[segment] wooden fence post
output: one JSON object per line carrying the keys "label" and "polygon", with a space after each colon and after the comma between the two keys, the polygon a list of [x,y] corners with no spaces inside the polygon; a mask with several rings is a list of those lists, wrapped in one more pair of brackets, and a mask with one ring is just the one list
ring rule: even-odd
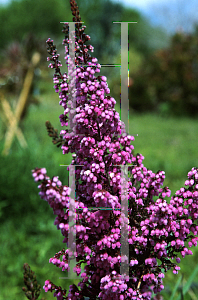
{"label": "wooden fence post", "polygon": [[15,117],[11,123],[6,134],[5,142],[3,152],[2,150],[2,155],[8,155],[14,136],[17,132],[18,128],[18,125],[26,103],[33,79],[34,75],[34,69],[40,60],[40,55],[37,51],[36,53],[34,53],[32,57],[31,64],[27,72],[24,82],[23,87],[18,100],[14,116]]}
{"label": "wooden fence post", "polygon": [[[1,92],[0,94],[0,99],[4,113],[3,117],[5,117],[5,123],[8,119],[8,121],[11,126],[13,122],[15,118],[15,117],[14,113],[13,113],[9,103],[5,98],[3,94]],[[26,148],[28,146],[24,136],[20,128],[17,128],[16,131],[16,135],[22,148]]]}

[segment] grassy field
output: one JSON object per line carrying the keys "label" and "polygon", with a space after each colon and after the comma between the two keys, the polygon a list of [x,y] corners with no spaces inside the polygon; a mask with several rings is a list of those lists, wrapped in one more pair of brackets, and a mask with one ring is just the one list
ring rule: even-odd
{"label": "grassy field", "polygon": [[[48,82],[48,77],[39,82],[40,93],[40,106],[31,106],[27,116],[20,125],[28,143],[28,149],[22,150],[16,139],[13,144],[9,157],[0,157],[1,202],[0,207],[1,240],[0,255],[0,300],[26,299],[21,289],[23,285],[23,265],[26,261],[36,273],[38,281],[43,285],[46,279],[51,279],[55,284],[63,286],[67,289],[71,282],[58,278],[64,276],[63,272],[47,261],[64,246],[62,242],[63,238],[61,234],[53,224],[55,218],[50,207],[38,195],[37,183],[32,180],[31,170],[36,167],[46,167],[49,176],[58,175],[65,185],[67,182],[67,170],[59,164],[71,164],[71,154],[63,156],[61,150],[55,147],[48,136],[45,127],[45,121],[49,120],[55,128],[61,129],[58,116],[64,111],[58,104],[59,100],[58,95],[54,93],[53,84]],[[165,184],[172,190],[172,196],[180,187],[184,186],[188,171],[193,167],[198,166],[198,157],[197,153],[198,145],[197,133],[198,129],[198,123],[196,119],[180,118],[164,118],[160,116],[149,114],[138,115],[130,110],[130,128],[129,133],[135,137],[134,146],[135,153],[141,153],[145,156],[144,165],[154,171],[162,170],[166,172]],[[183,259],[180,265],[181,269],[180,273],[184,278],[183,282],[188,279],[197,263],[198,255],[198,250],[193,247],[194,256]],[[174,275],[169,270],[164,281],[165,289],[163,293],[164,299],[168,300],[173,289],[180,275]],[[185,300],[192,299],[198,295],[198,274],[194,279],[191,294],[185,295]],[[6,128],[0,123],[0,136],[3,137]],[[53,295],[42,291],[42,295],[49,299],[54,299]],[[2,137],[0,147],[2,152],[4,141]],[[119,104],[115,107],[119,113]],[[177,292],[174,299],[178,296]]]}

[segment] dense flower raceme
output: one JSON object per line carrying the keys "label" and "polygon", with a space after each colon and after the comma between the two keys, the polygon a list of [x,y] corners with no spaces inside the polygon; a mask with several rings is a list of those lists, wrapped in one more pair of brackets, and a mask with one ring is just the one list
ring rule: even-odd
{"label": "dense flower raceme", "polygon": [[[150,299],[150,293],[147,292],[149,285],[155,293],[163,289],[162,280],[164,276],[163,272],[173,267],[173,272],[177,273],[180,268],[172,261],[174,257],[179,264],[179,251],[183,257],[192,253],[189,247],[197,244],[197,233],[198,227],[194,223],[198,215],[198,170],[193,168],[188,174],[188,179],[184,184],[189,187],[179,189],[168,204],[163,197],[171,195],[167,188],[159,188],[164,179],[164,172],[154,173],[146,168],[136,160],[137,164],[132,170],[133,178],[131,183],[129,180],[129,233],[128,240],[130,247],[130,277],[134,277],[132,281],[112,280],[114,274],[118,275],[121,258],[119,254],[120,242],[120,230],[119,211],[112,209],[114,215],[110,220],[110,211],[100,211],[92,213],[85,206],[84,202],[77,201],[74,207],[83,211],[77,215],[77,259],[78,263],[74,271],[79,275],[81,271],[81,263],[86,262],[85,273],[80,274],[83,280],[79,285],[82,291],[72,288],[68,299],[83,299],[83,296],[97,295],[104,299],[108,297],[120,299],[142,299]],[[47,200],[56,215],[55,223],[65,237],[63,241],[68,242],[68,228],[69,198],[70,190],[67,186],[63,186],[56,176],[51,180],[46,175],[46,169],[35,169],[33,175],[36,181],[43,181],[39,187],[41,190],[40,195],[42,199]],[[60,252],[49,260],[64,271],[68,269],[68,250]],[[101,200],[100,205],[96,202],[96,207],[101,206],[101,202],[116,199],[107,191],[99,190],[93,194],[93,200]],[[51,290],[52,284],[46,281],[45,290]],[[156,201],[152,201],[153,195],[160,195]],[[157,259],[161,260],[161,264],[157,264]],[[184,242],[188,239],[188,247]],[[90,186],[87,181],[86,187]]]}
{"label": "dense flower raceme", "polygon": [[[34,180],[39,182],[40,197],[48,202],[57,216],[54,223],[64,236],[63,242],[68,246],[69,220],[71,205],[76,209],[76,225],[70,228],[76,230],[76,251],[69,249],[63,249],[49,261],[66,272],[70,269],[68,261],[71,257],[76,259],[76,265],[73,270],[82,280],[78,285],[80,289],[75,285],[71,285],[67,297],[66,291],[47,280],[44,287],[45,291],[54,291],[54,295],[59,300],[63,299],[74,300],[86,298],[107,300],[144,299],[151,300],[152,293],[157,294],[164,288],[162,282],[165,272],[172,268],[174,274],[178,273],[179,253],[184,257],[192,254],[190,247],[197,244],[198,192],[198,168],[193,168],[188,174],[188,179],[185,183],[185,188],[181,188],[171,199],[169,204],[165,198],[170,196],[170,190],[163,186],[165,174],[162,170],[155,173],[143,166],[143,157],[140,153],[133,157],[131,141],[135,139],[127,134],[118,114],[115,110],[115,100],[109,96],[110,91],[105,76],[95,76],[101,70],[96,58],[91,58],[87,50],[92,50],[92,46],[85,46],[85,41],[90,39],[84,33],[85,26],[77,23],[75,48],[76,52],[75,63],[76,68],[75,81],[70,73],[61,74],[57,52],[52,40],[48,39],[48,51],[52,57],[47,59],[51,62],[49,66],[55,69],[54,81],[56,92],[59,92],[60,104],[64,109],[64,114],[60,116],[61,125],[67,128],[60,133],[63,138],[62,146],[63,154],[74,153],[71,165],[78,165],[75,172],[76,184],[76,199],[70,199],[71,189],[63,185],[57,177],[49,178],[46,174],[45,168],[36,168],[33,172]],[[129,277],[120,275],[120,265],[122,261],[120,250],[121,228],[125,224],[128,234],[126,241],[129,246]],[[128,210],[128,219],[124,218],[121,205],[123,178],[120,165],[128,165],[129,175],[127,186],[127,202],[122,202]],[[68,28],[64,26],[65,37],[64,41],[66,58],[70,72],[74,66],[68,51],[73,51],[72,44],[68,37]],[[70,1],[75,22],[81,21],[74,1]],[[76,84],[76,113],[73,105],[75,86]],[[82,263],[86,264],[83,273],[81,267]],[[72,129],[68,130],[69,120]]]}

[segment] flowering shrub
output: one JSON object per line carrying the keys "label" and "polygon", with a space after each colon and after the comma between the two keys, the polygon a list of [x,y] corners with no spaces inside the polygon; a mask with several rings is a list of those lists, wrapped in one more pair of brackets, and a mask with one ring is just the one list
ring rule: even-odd
{"label": "flowering shrub", "polygon": [[[74,245],[69,249],[63,249],[48,261],[65,271],[70,270],[69,258],[76,258],[76,265],[72,271],[82,278],[78,285],[71,285],[67,297],[67,291],[47,280],[44,286],[45,291],[54,291],[54,295],[58,300],[63,299],[73,300],[86,298],[107,300],[143,299],[148,300],[164,288],[162,281],[167,270],[172,269],[174,274],[178,273],[179,253],[184,257],[192,254],[190,247],[197,244],[198,192],[198,168],[193,168],[188,174],[188,179],[183,187],[172,197],[169,204],[165,198],[170,196],[171,192],[167,187],[163,187],[165,175],[164,171],[153,172],[144,167],[143,162],[144,158],[141,154],[133,155],[131,142],[135,138],[126,133],[124,126],[114,108],[116,102],[110,95],[106,77],[98,75],[101,67],[96,58],[91,57],[89,50],[93,51],[93,46],[84,44],[91,38],[84,33],[85,27],[80,23],[76,23],[75,56],[76,76],[73,80],[71,74],[61,74],[59,56],[51,38],[47,40],[50,67],[55,69],[54,81],[55,92],[59,92],[60,104],[64,109],[64,114],[60,115],[60,122],[66,129],[61,131],[59,136],[48,121],[46,124],[49,134],[53,139],[54,144],[61,147],[63,154],[73,153],[72,165],[77,165],[75,173],[76,183],[76,200],[70,198],[71,189],[61,183],[57,176],[51,179],[47,176],[45,168],[37,168],[32,171],[35,182],[39,182],[40,197],[48,202],[57,216],[54,223],[61,232],[68,247],[69,237],[69,230],[76,230],[76,250]],[[72,61],[68,53],[73,49],[68,34],[68,28],[65,23],[64,28],[65,38],[62,42],[65,46],[66,61],[72,70]],[[120,252],[123,226],[128,233],[123,242],[129,244],[129,257],[124,257]],[[127,181],[127,196],[124,200],[123,189],[124,182],[121,170],[121,165],[128,165],[129,177]],[[75,0],[70,1],[74,22],[80,22],[80,16]],[[128,260],[129,275],[120,274],[120,265],[124,260]],[[76,225],[69,227],[69,217],[76,216],[71,209],[72,205],[77,212],[76,217]],[[76,114],[73,104],[74,96],[72,88],[76,86]],[[128,218],[123,213],[123,206],[128,212]],[[83,273],[81,269],[81,264],[86,264]],[[70,119],[72,130],[68,129]]]}

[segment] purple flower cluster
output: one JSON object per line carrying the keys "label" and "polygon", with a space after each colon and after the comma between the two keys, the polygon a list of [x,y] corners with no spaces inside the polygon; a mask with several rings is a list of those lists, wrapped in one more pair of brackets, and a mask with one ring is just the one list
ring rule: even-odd
{"label": "purple flower cluster", "polygon": [[[188,179],[185,183],[185,188],[181,188],[171,199],[169,204],[165,198],[170,196],[171,192],[167,187],[163,187],[165,175],[164,171],[153,172],[145,167],[142,162],[144,158],[141,154],[133,155],[131,142],[134,138],[126,133],[124,126],[114,108],[116,101],[109,95],[110,91],[105,76],[95,75],[101,71],[97,60],[89,55],[88,50],[93,50],[92,46],[86,46],[85,42],[91,38],[84,34],[85,27],[78,23],[76,27],[75,57],[76,75],[73,81],[67,73],[61,74],[59,57],[52,40],[47,39],[50,67],[55,69],[54,81],[56,92],[59,92],[60,104],[64,109],[64,113],[60,117],[61,125],[67,128],[61,131],[63,138],[62,150],[63,154],[71,152],[73,156],[72,165],[78,165],[75,172],[76,184],[76,200],[70,198],[71,189],[63,185],[57,177],[49,178],[46,174],[46,170],[37,168],[33,172],[34,180],[39,182],[40,197],[48,202],[57,216],[54,223],[61,231],[68,248],[69,218],[71,214],[71,205],[77,210],[75,227],[76,233],[76,252],[65,248],[48,261],[65,271],[70,270],[69,257],[76,258],[76,265],[72,271],[82,278],[78,286],[72,284],[66,297],[66,291],[47,280],[44,287],[45,291],[55,291],[54,295],[59,300],[64,299],[73,300],[89,298],[106,300],[151,299],[152,293],[157,294],[164,288],[162,281],[164,277],[164,272],[172,268],[174,274],[178,273],[180,260],[178,255],[192,255],[191,246],[197,245],[198,193],[198,168],[193,168],[188,174]],[[129,276],[123,277],[120,273],[120,265],[124,258],[120,252],[121,227],[125,224],[128,234],[126,241],[129,246],[129,256],[128,260]],[[127,201],[128,217],[126,221],[123,217],[121,204],[123,180],[120,165],[128,165],[129,177],[127,183]],[[67,25],[63,27],[66,34],[64,41],[67,65],[72,65],[68,50],[72,48],[68,35]],[[75,22],[79,22],[80,18],[76,2],[70,1]],[[74,98],[71,87],[76,91],[76,111],[73,105]],[[67,129],[69,120],[71,120],[72,130]],[[87,264],[82,273],[81,264]],[[89,210],[90,206],[96,210]]]}

